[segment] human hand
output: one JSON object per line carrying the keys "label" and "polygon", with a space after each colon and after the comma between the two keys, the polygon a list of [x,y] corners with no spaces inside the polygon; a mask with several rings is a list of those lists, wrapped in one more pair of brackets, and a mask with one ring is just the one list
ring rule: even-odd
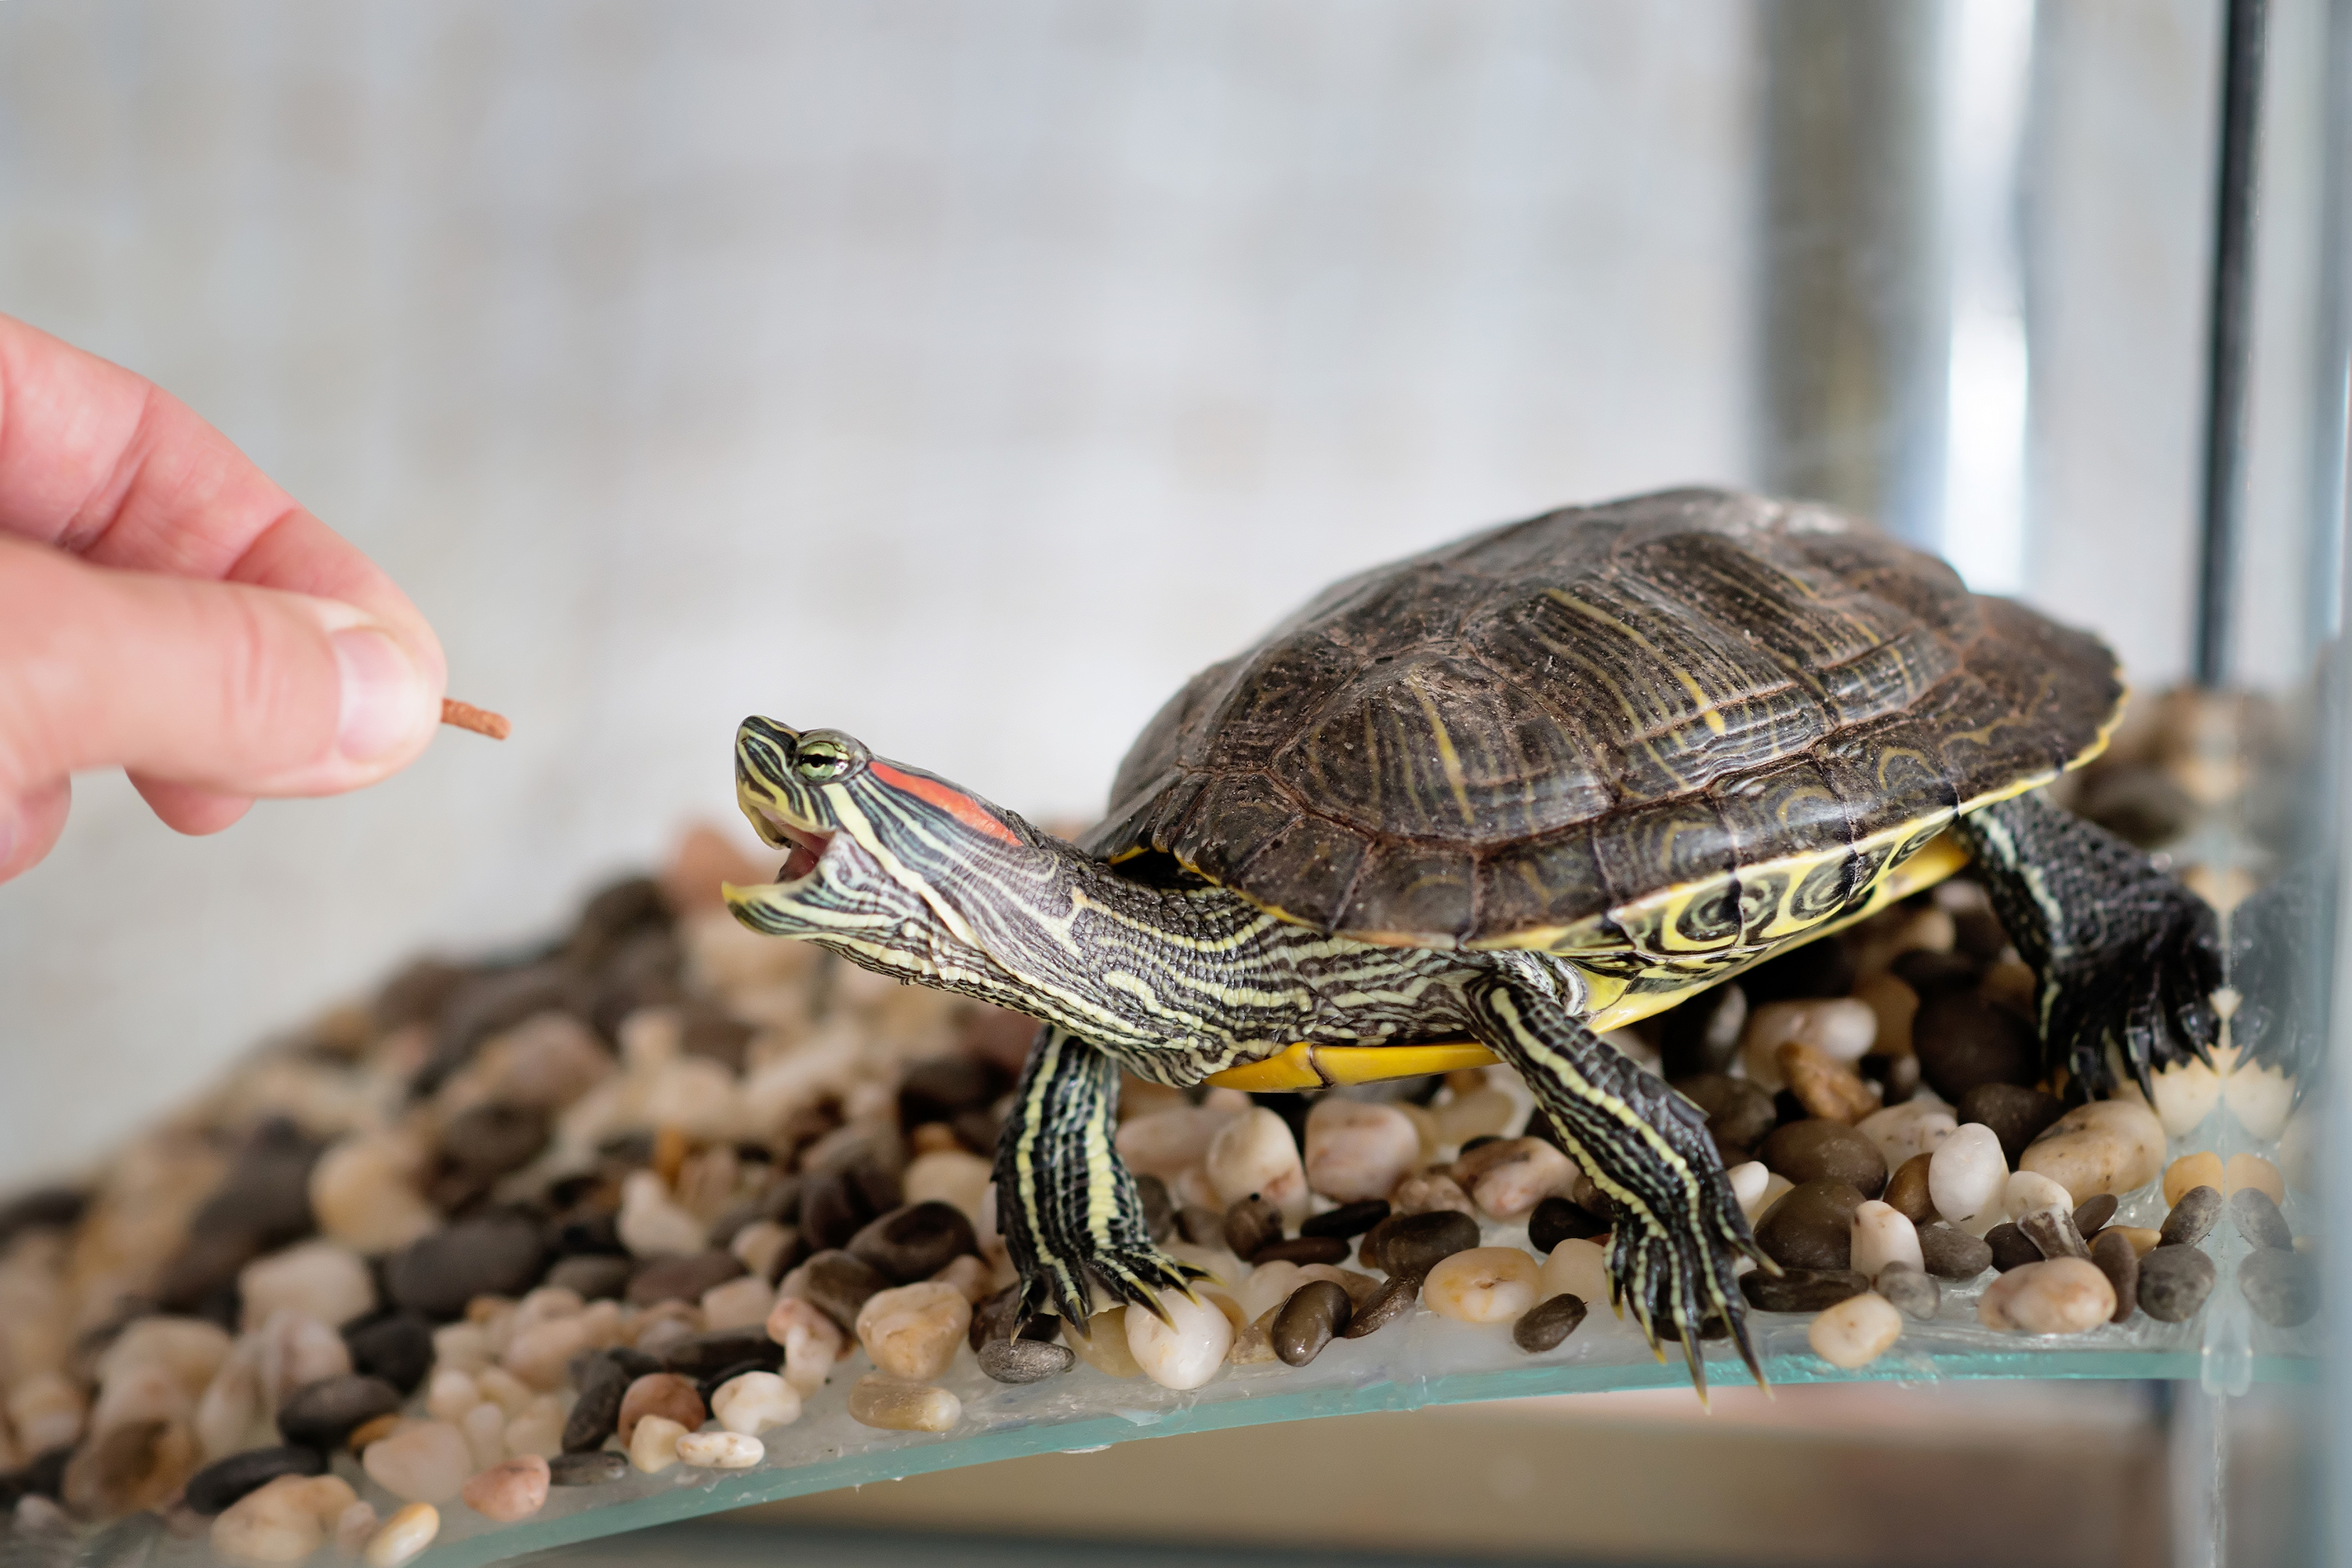
{"label": "human hand", "polygon": [[258,796],[320,795],[372,784],[412,762],[430,741],[439,718],[446,666],[434,631],[386,575],[264,476],[226,437],[144,379],[0,315],[0,882],[37,864],[56,842],[68,813],[72,772],[121,765],[160,819],[184,834],[215,833],[237,820]]}

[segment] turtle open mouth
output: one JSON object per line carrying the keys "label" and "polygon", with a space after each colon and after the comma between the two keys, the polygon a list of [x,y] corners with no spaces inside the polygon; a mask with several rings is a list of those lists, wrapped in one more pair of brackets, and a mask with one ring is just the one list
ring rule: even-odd
{"label": "turtle open mouth", "polygon": [[766,838],[772,846],[789,848],[788,856],[774,879],[779,885],[796,882],[814,873],[834,837],[832,833],[800,827],[769,807],[757,808]]}

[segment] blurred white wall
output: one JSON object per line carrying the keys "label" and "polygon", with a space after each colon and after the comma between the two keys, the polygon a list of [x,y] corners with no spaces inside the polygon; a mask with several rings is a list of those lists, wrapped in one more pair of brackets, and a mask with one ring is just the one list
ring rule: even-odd
{"label": "blurred white wall", "polygon": [[402,779],[356,798],[266,805],[219,840],[175,838],[114,778],[87,778],[61,848],[0,897],[0,1176],[88,1156],[270,1028],[366,984],[411,950],[520,937],[555,920],[591,879],[653,858],[685,816],[730,815],[729,737],[746,711],[837,725],[1033,815],[1089,814],[1132,732],[1173,687],[1336,574],[1514,514],[1665,483],[1744,475],[1750,73],[1741,5],[1290,0],[914,3],[305,4],[303,0],[15,0],[0,8],[0,308],[142,371],[182,395],[408,586],[448,644],[455,691],[516,720],[503,747],[452,732]]}
{"label": "blurred white wall", "polygon": [[[89,1156],[257,1038],[427,947],[459,950],[546,930],[593,879],[651,860],[688,816],[730,817],[729,739],[747,711],[840,727],[1035,816],[1091,814],[1130,735],[1171,689],[1338,574],[1496,520],[1662,484],[1748,477],[1755,191],[1753,12],[1742,0],[616,0],[485,5],[446,0],[13,0],[0,6],[0,306],[172,387],[403,581],[443,633],[457,693],[515,718],[507,744],[447,733],[411,773],[361,797],[267,805],[219,840],[176,838],[115,778],[89,777],[58,853],[0,895],[0,1179]],[[2217,0],[2039,0],[2024,276],[2031,357],[2027,597],[2111,637],[2145,689],[2179,676],[2188,648]],[[2265,679],[2301,669],[2304,536],[2320,0],[2278,0],[2244,648]]]}

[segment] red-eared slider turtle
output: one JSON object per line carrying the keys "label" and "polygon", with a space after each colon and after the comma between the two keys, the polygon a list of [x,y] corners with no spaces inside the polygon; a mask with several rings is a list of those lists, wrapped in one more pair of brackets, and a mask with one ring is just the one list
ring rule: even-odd
{"label": "red-eared slider turtle", "polygon": [[1150,723],[1119,771],[1108,819],[1075,847],[940,778],[877,758],[847,735],[748,719],[736,740],[740,803],[767,842],[791,851],[776,883],[726,890],[739,919],[903,979],[973,994],[1045,1021],[1005,1124],[997,1165],[1000,1222],[1032,1308],[1083,1317],[1090,1285],[1150,1310],[1197,1273],[1155,1248],[1112,1139],[1119,1069],[1175,1086],[1234,1073],[1263,1086],[1362,1075],[1370,1048],[1425,1071],[1427,1042],[1468,1037],[1522,1073],[1567,1149],[1618,1207],[1611,1274],[1653,1344],[1663,1312],[1690,1355],[1709,1319],[1725,1319],[1755,1367],[1733,1265],[1755,1246],[1697,1110],[1597,1037],[1596,1028],[1654,1010],[1972,858],[2039,984],[2044,1049],[2087,1091],[2108,1087],[2112,1043],[2135,1073],[2207,1050],[2219,963],[2211,911],[2133,847],[2028,793],[2100,751],[2125,697],[2108,649],[2014,603],[1969,595],[1948,567],[1822,508],[1685,489],[1541,515],[1357,576],[1330,588],[1248,652],[1196,676]]}

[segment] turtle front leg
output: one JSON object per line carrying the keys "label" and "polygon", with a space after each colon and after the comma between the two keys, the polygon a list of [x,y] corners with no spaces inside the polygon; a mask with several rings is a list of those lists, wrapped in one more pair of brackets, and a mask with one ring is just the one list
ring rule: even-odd
{"label": "turtle front leg", "polygon": [[1114,1144],[1119,1068],[1104,1052],[1057,1026],[1042,1027],[1014,1093],[1013,1108],[1002,1131],[995,1166],[998,1225],[1021,1280],[1023,1317],[1051,1305],[1084,1333],[1095,1281],[1110,1296],[1167,1318],[1157,1293],[1162,1288],[1186,1289],[1205,1273],[1162,1252],[1150,1240],[1139,1194]]}
{"label": "turtle front leg", "polygon": [[2194,1058],[2207,1062],[2219,1028],[2210,998],[2223,978],[2216,913],[2202,900],[2130,844],[2033,794],[1998,803],[1961,817],[1954,828],[1969,849],[2009,936],[2037,977],[2036,1008],[2047,1066],[2063,1066],[2091,1094],[2115,1088],[2105,1048],[2113,1043],[2144,1094],[2154,1100],[2153,1071]]}
{"label": "turtle front leg", "polygon": [[1723,1320],[1759,1386],[1766,1381],[1746,1323],[1734,1266],[1742,1252],[1778,1272],[1758,1249],[1698,1109],[1608,1046],[1572,1015],[1537,966],[1514,955],[1497,955],[1491,969],[1464,987],[1473,1031],[1495,1053],[1519,1071],[1580,1167],[1618,1205],[1619,1219],[1607,1253],[1614,1299],[1628,1304],[1654,1351],[1661,1352],[1655,1325],[1661,1315],[1676,1325],[1693,1379],[1703,1397],[1706,1382],[1698,1346],[1703,1328],[1711,1318]]}

